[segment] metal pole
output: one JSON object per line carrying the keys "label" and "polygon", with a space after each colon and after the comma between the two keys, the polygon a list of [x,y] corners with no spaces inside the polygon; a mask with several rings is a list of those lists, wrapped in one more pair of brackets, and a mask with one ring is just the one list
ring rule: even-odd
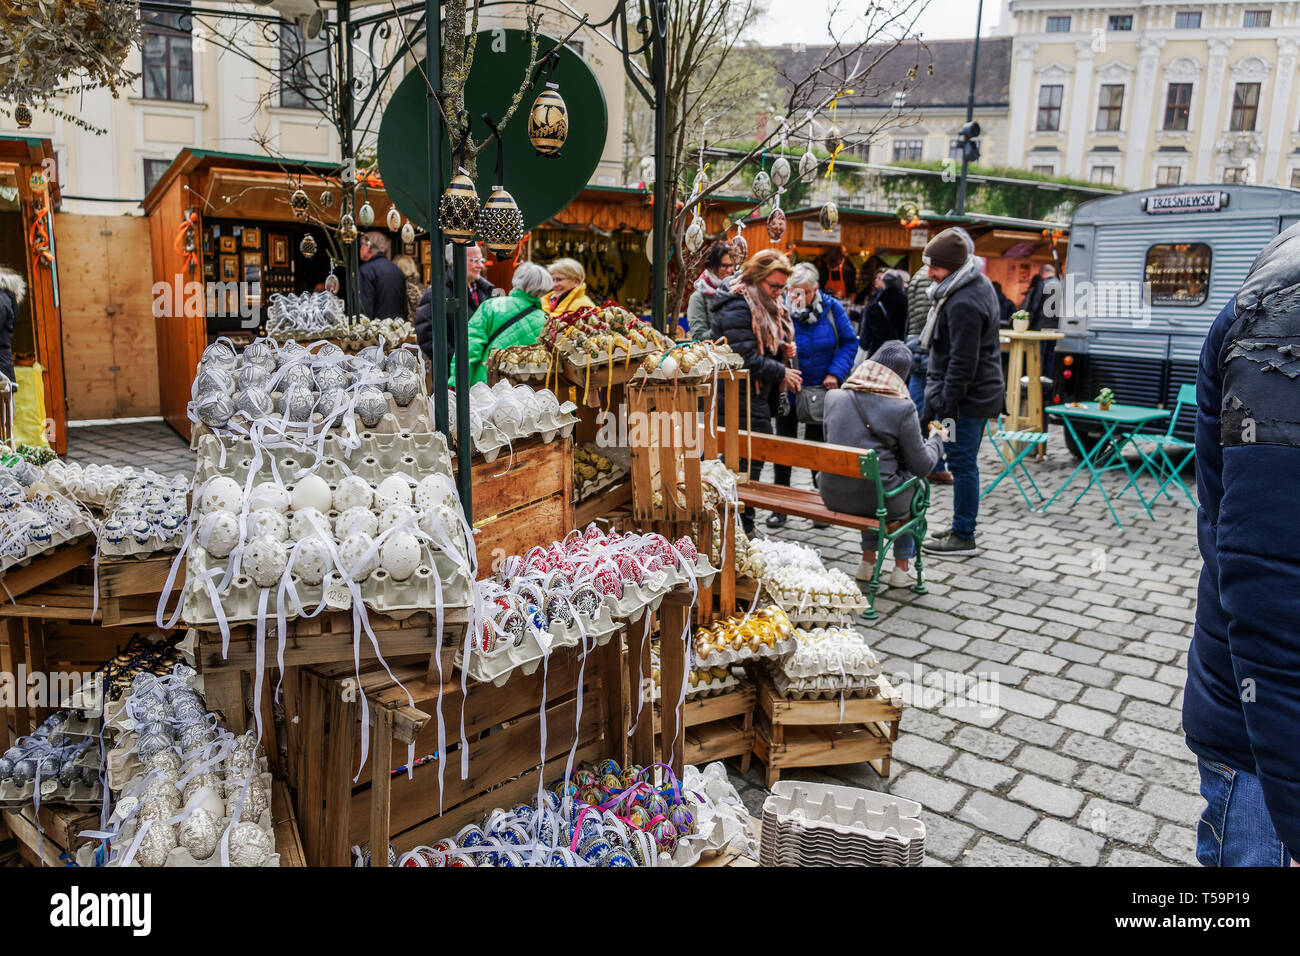
{"label": "metal pole", "polygon": [[[665,175],[667,171],[667,77],[666,54],[667,0],[653,0],[652,36],[654,107],[654,153],[655,177],[653,194],[652,293],[653,323],[660,332],[666,331],[670,324],[667,312],[667,272],[669,249],[669,216],[670,190]],[[674,316],[671,324],[677,324]]]}
{"label": "metal pole", "polygon": [[467,521],[472,525],[474,520],[472,501],[473,490],[471,461],[473,448],[470,436],[470,389],[467,333],[468,309],[466,247],[458,243],[453,249],[453,275],[455,331],[455,369],[458,397],[456,405],[457,417],[457,433],[460,441],[457,458],[458,491]]}
{"label": "metal pole", "polygon": [[426,91],[427,105],[429,172],[428,212],[430,251],[430,304],[432,343],[430,359],[433,371],[433,397],[436,428],[445,435],[449,434],[448,386],[449,361],[446,332],[447,301],[444,288],[444,242],[438,220],[439,197],[447,179],[443,166],[441,146],[444,133],[441,113],[435,94],[442,90],[440,0],[426,0],[425,16],[426,28],[427,73],[431,88]]}
{"label": "metal pole", "polygon": [[[350,0],[338,0],[337,9],[339,24],[339,64],[342,80],[339,91],[342,137],[342,158],[347,178],[347,168],[352,166],[352,175],[343,182],[344,198],[340,212],[353,208],[355,192],[355,160],[353,134],[355,119],[353,115],[353,98],[354,62],[352,54],[350,11]],[[359,280],[359,240],[344,245],[346,278],[345,299],[348,317],[359,314],[358,292]]]}
{"label": "metal pole", "polygon": [[[973,116],[980,35],[981,28],[983,0],[979,0],[977,11],[977,21],[973,48],[972,59],[966,116],[966,122],[971,123]],[[968,161],[965,149],[963,147],[962,165],[955,206],[955,214],[964,215],[967,179]]]}

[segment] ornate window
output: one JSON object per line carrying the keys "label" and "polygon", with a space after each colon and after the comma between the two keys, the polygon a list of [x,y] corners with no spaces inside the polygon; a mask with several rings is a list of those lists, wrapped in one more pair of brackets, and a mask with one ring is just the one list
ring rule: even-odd
{"label": "ornate window", "polygon": [[1239,83],[1234,86],[1233,101],[1229,127],[1230,131],[1255,131],[1259,104],[1261,84],[1257,82]]}
{"label": "ornate window", "polygon": [[1190,108],[1192,89],[1192,83],[1170,83],[1167,87],[1166,101],[1163,128],[1167,130],[1187,130],[1189,125]]}
{"label": "ornate window", "polygon": [[[143,27],[142,66],[143,96],[149,99],[194,102],[193,59],[191,40],[191,16],[187,13],[146,13],[141,16]],[[188,7],[188,0],[179,0]]]}
{"label": "ornate window", "polygon": [[1039,92],[1036,127],[1037,131],[1059,131],[1064,86],[1059,84],[1049,84],[1040,87]]}
{"label": "ornate window", "polygon": [[1103,84],[1100,88],[1096,129],[1100,131],[1114,132],[1121,130],[1121,123],[1124,93],[1124,84]]}

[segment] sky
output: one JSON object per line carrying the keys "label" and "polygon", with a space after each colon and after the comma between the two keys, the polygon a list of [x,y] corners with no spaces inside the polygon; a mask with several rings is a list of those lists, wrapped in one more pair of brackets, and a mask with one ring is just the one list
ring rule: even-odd
{"label": "sky", "polygon": [[[754,24],[751,35],[753,39],[765,45],[779,45],[798,42],[811,43],[828,43],[826,25],[830,11],[836,0],[767,0],[769,9],[766,15]],[[931,0],[918,18],[916,29],[928,39],[961,38],[974,36],[978,0]],[[839,0],[841,15],[835,23],[849,34],[844,39],[853,39],[854,21],[867,6],[869,0]],[[988,36],[1003,7],[1001,0],[984,0],[982,36]]]}

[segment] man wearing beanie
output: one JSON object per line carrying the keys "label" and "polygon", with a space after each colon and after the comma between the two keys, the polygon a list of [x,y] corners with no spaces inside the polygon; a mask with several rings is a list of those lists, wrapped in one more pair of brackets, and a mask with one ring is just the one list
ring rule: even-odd
{"label": "man wearing beanie", "polygon": [[926,291],[931,304],[919,345],[930,353],[925,392],[925,418],[950,424],[945,449],[949,469],[953,476],[953,517],[951,530],[935,534],[924,546],[929,553],[970,553],[976,550],[975,535],[979,501],[978,453],[987,420],[1002,411],[1004,397],[998,330],[999,309],[996,293],[984,274],[967,235],[961,230],[950,228],[938,234],[925,247],[923,258],[933,282]]}

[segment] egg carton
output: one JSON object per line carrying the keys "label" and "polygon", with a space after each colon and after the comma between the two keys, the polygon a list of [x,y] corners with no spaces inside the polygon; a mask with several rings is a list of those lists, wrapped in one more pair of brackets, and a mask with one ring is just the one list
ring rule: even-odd
{"label": "egg carton", "polygon": [[101,556],[114,557],[130,557],[144,559],[160,553],[176,551],[185,540],[187,526],[183,523],[172,537],[165,539],[156,534],[150,536],[145,542],[141,542],[131,534],[120,542],[113,542],[99,534],[98,539],[98,551]]}
{"label": "egg carton", "polygon": [[16,566],[25,565],[34,558],[77,540],[92,531],[83,518],[77,515],[65,530],[51,523],[51,538],[49,542],[39,543],[29,542],[23,554],[19,555],[6,554],[0,558],[0,575]]}
{"label": "egg carton", "polygon": [[759,651],[755,651],[747,645],[741,649],[729,649],[725,651],[716,651],[704,658],[695,657],[696,667],[701,668],[710,668],[720,666],[730,666],[745,661],[759,659],[779,659],[794,652],[797,647],[797,640],[793,637],[777,641],[770,647],[765,644],[760,645]]}
{"label": "egg carton", "polygon": [[[103,786],[97,781],[93,786],[86,784],[79,780],[70,786],[60,785],[55,778],[41,779],[41,802],[47,804],[62,804],[74,806],[101,806],[103,802]],[[29,806],[34,803],[36,790],[35,782],[31,780],[27,781],[20,787],[15,786],[11,779],[0,783],[0,806],[7,807]]]}
{"label": "egg carton", "polygon": [[616,599],[612,594],[604,596],[604,606],[608,608],[613,617],[634,622],[639,621],[644,613],[657,610],[664,597],[672,588],[667,575],[662,570],[649,576],[641,585],[631,582],[623,582],[622,597]]}
{"label": "egg carton", "polygon": [[764,803],[761,836],[760,863],[766,866],[789,865],[882,865],[919,866],[924,859],[925,825],[920,818],[920,803],[865,789],[786,780],[777,783]]}
{"label": "egg carton", "polygon": [[760,855],[760,865],[772,867],[918,867],[924,864],[924,850],[920,844],[904,844],[890,838],[869,842],[858,841],[844,842],[828,839],[818,832],[791,822],[780,828],[773,840],[769,842],[767,852]]}
{"label": "egg carton", "polygon": [[[721,679],[710,677],[709,682],[692,685],[687,681],[686,699],[701,699],[720,695],[741,684],[741,681],[728,671],[727,677]],[[656,683],[654,689],[654,700],[661,700],[663,693],[661,685]]]}
{"label": "egg carton", "polygon": [[498,373],[504,377],[519,383],[529,383],[533,381],[545,381],[551,373],[551,363],[546,364],[534,363],[503,364],[498,366]]}
{"label": "egg carton", "polygon": [[585,375],[589,370],[592,376],[592,384],[601,385],[595,378],[597,370],[606,370],[612,364],[630,365],[641,361],[647,356],[662,350],[660,346],[651,346],[634,349],[630,352],[621,347],[615,347],[610,351],[595,355],[577,348],[560,349],[564,359],[570,367],[570,372],[576,371],[579,375]]}
{"label": "egg carton", "polygon": [[696,363],[688,372],[677,368],[670,374],[665,373],[661,366],[647,371],[643,364],[632,376],[632,382],[677,383],[696,383],[711,379],[717,374],[744,367],[744,359],[735,353],[716,353],[712,359]]}
{"label": "egg carton", "polygon": [[569,401],[560,406],[560,414],[549,413],[539,422],[526,422],[521,428],[508,421],[504,427],[492,421],[483,421],[479,436],[474,441],[475,451],[490,463],[496,460],[502,451],[521,441],[540,435],[544,443],[550,443],[557,437],[566,438],[570,436],[578,419],[572,412],[576,407]]}
{"label": "egg carton", "polygon": [[[539,634],[531,628],[527,629],[519,643],[495,655],[487,655],[480,652],[476,645],[471,648],[469,665],[465,667],[463,646],[455,658],[456,667],[465,669],[475,681],[503,686],[516,670],[527,676],[534,674],[547,653],[563,647],[578,646],[582,633],[575,624],[552,624],[548,631]],[[619,628],[606,607],[602,606],[594,618],[584,617],[584,628],[587,639],[599,646],[606,645]],[[543,640],[548,645],[545,651],[542,645]]]}
{"label": "egg carton", "polygon": [[829,593],[824,591],[801,591],[776,587],[768,581],[765,588],[772,597],[788,614],[798,610],[806,609],[823,610],[835,613],[851,613],[866,609],[869,605],[867,598],[859,592],[854,595]]}
{"label": "egg carton", "polygon": [[812,679],[805,678],[793,680],[780,672],[773,676],[774,687],[780,696],[793,700],[808,700],[863,699],[877,696],[879,692],[878,685],[871,679],[851,679],[846,682],[836,674],[833,679],[839,683],[833,686],[817,686]]}
{"label": "egg carton", "polygon": [[[170,851],[162,867],[222,867],[220,846],[207,860],[196,860],[187,848],[178,845]],[[75,855],[78,865],[84,867],[118,867],[122,865],[117,859],[105,861],[97,854],[100,844],[96,842],[89,842],[80,847]],[[263,867],[280,867],[280,854],[274,851],[275,837],[270,811],[266,810],[262,814],[256,824],[269,838],[272,851]],[[138,827],[133,820],[126,823],[113,844],[114,850],[124,853],[130,847]],[[216,822],[218,833],[223,833],[233,820],[229,815]],[[142,868],[137,855],[127,864],[127,868]]]}

